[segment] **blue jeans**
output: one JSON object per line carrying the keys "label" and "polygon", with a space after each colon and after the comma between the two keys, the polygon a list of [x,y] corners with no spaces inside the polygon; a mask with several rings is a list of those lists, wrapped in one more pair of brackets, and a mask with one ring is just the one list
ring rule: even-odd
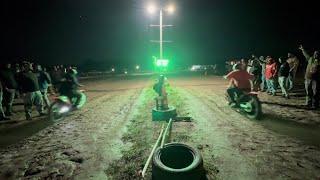
{"label": "blue jeans", "polygon": [[275,84],[275,80],[273,79],[268,79],[266,80],[267,84],[267,92],[269,92],[273,94],[275,94],[276,90],[275,87],[276,89]]}
{"label": "blue jeans", "polygon": [[317,108],[319,107],[320,91],[320,80],[305,79],[306,98],[306,105],[312,106]]}
{"label": "blue jeans", "polygon": [[261,80],[262,81],[260,87],[261,90],[265,90],[267,86],[266,81],[266,79],[264,73],[262,73]]}

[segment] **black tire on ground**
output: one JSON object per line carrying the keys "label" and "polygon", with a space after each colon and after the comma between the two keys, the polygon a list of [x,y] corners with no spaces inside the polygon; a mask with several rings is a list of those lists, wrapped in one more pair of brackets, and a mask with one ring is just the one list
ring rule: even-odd
{"label": "black tire on ground", "polygon": [[63,120],[65,116],[65,114],[63,114],[59,113],[60,108],[63,106],[63,103],[59,101],[55,101],[57,102],[53,102],[50,107],[49,110],[49,120],[55,122],[57,122]]}
{"label": "black tire on ground", "polygon": [[252,111],[251,112],[247,112],[246,114],[248,118],[253,119],[259,120],[261,118],[262,110],[261,103],[257,97],[253,96],[248,96],[249,101],[252,107]]}
{"label": "black tire on ground", "polygon": [[203,160],[200,153],[195,149],[187,145],[179,143],[170,143],[161,148],[157,148],[153,156],[152,169],[152,179],[155,180],[200,180],[205,178],[205,171],[203,167]]}

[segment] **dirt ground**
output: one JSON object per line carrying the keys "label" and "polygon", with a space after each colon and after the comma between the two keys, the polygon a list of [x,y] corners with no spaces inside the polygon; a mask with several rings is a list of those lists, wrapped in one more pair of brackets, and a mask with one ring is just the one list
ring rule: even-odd
{"label": "dirt ground", "polygon": [[[100,80],[91,80],[85,82],[88,98],[88,102],[84,108],[74,113],[62,122],[53,125],[44,118],[36,118],[31,123],[23,120],[21,104],[15,107],[20,111],[14,116],[15,122],[0,124],[1,145],[0,154],[0,179],[141,179],[139,172],[142,168],[160,131],[161,122],[151,122],[151,109],[154,104],[153,98],[157,95],[152,90],[153,77],[125,77]],[[224,93],[227,83],[220,77],[209,76],[205,77],[169,77],[169,103],[177,108],[179,117],[191,118],[193,122],[174,122],[171,135],[171,142],[182,142],[199,149],[203,157],[208,179],[320,179],[320,111],[306,110],[303,106],[303,90],[297,89],[292,94],[292,98],[288,100],[279,96],[271,97],[263,93],[258,95],[263,103],[264,118],[258,121],[249,120],[228,107],[225,101]],[[151,173],[149,168],[146,179],[150,179]],[[17,142],[5,148],[9,143]]]}

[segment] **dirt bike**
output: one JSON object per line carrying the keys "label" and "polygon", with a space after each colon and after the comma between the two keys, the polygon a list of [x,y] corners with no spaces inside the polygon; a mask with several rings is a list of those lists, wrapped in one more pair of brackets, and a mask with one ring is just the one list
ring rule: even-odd
{"label": "dirt bike", "polygon": [[55,98],[49,109],[49,120],[56,122],[63,120],[69,113],[77,109],[79,109],[83,107],[86,101],[86,95],[84,94],[84,90],[79,90],[80,95],[81,93],[80,103],[75,108],[74,105],[76,101],[76,98],[72,98],[71,100],[68,96],[61,95]]}
{"label": "dirt bike", "polygon": [[[261,103],[257,95],[259,95],[255,92],[243,92],[240,94],[235,94],[235,99],[236,103],[234,107],[231,107],[237,110],[237,112],[239,112],[243,114],[247,117],[251,119],[260,119],[261,117],[262,112]],[[226,97],[228,102],[230,103],[230,98],[228,94],[226,92]]]}

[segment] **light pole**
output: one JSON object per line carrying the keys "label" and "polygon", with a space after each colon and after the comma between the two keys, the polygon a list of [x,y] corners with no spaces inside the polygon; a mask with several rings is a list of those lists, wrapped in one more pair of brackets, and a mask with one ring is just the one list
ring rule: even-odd
{"label": "light pole", "polygon": [[[164,9],[163,7],[159,8],[159,25],[150,25],[150,27],[159,27],[159,41],[152,40],[151,42],[159,43],[160,44],[159,49],[159,59],[162,60],[163,58],[163,43],[168,42],[172,42],[170,41],[164,41],[163,38],[163,28],[166,27],[170,27],[173,25],[163,25],[163,11],[166,11],[170,13],[171,14],[173,13],[175,9],[173,5],[169,5],[168,7]],[[152,14],[157,10],[156,6],[151,4],[151,5],[148,6],[148,10],[150,14]]]}

